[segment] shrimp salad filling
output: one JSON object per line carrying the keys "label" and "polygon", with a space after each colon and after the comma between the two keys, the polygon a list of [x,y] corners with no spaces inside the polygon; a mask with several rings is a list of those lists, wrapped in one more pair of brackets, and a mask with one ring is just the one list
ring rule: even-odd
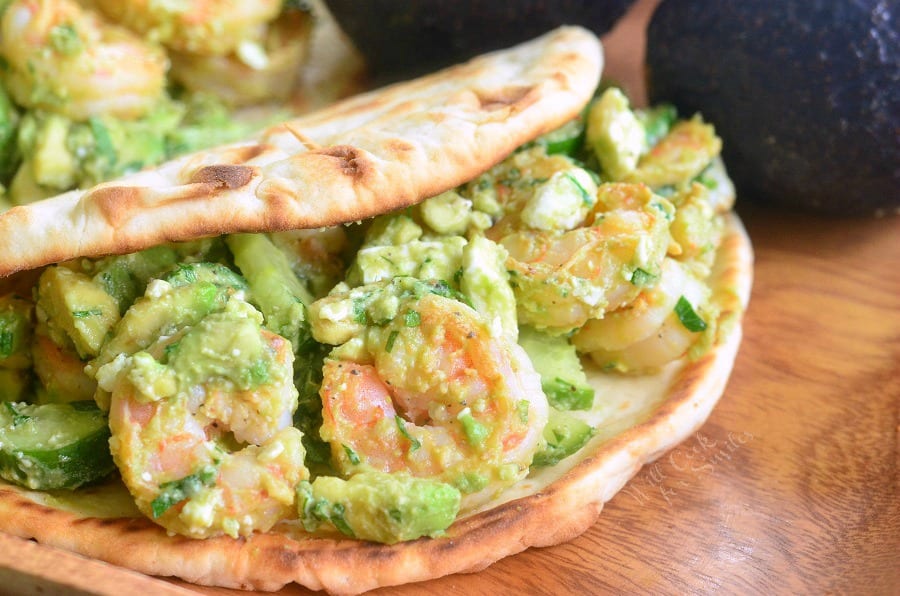
{"label": "shrimp salad filling", "polygon": [[719,158],[720,140],[699,116],[681,120],[669,105],[635,111],[621,92],[611,87],[596,96],[577,119],[525,146],[473,181],[409,208],[345,226],[264,234],[239,234],[159,246],[131,254],[70,261],[3,280],[0,290],[0,477],[34,490],[70,490],[118,475],[142,513],[171,532],[195,538],[248,535],[284,523],[314,535],[341,535],[387,543],[439,535],[458,517],[482,507],[537,468],[553,465],[583,448],[595,431],[580,415],[600,402],[585,373],[614,375],[651,373],[676,360],[696,357],[718,341],[725,326],[707,281],[735,194]]}
{"label": "shrimp salad filling", "polygon": [[207,0],[191,3],[175,2],[100,0],[0,0],[0,210],[78,188],[85,188],[195,150],[244,138],[272,118],[279,122],[287,113],[282,109],[259,110],[260,116],[237,112],[237,108],[287,100],[298,82],[299,67],[306,57],[313,17],[303,2],[284,0]]}

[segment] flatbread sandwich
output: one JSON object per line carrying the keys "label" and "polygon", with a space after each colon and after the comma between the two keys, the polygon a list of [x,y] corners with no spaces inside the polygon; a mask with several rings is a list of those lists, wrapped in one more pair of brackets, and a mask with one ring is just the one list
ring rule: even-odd
{"label": "flatbread sandwich", "polygon": [[603,54],[598,40],[584,29],[566,26],[533,41],[421,78],[370,92],[264,130],[248,141],[200,151],[124,177],[0,213],[0,487],[0,530],[143,572],[208,585],[275,591],[292,582],[334,593],[352,593],[479,569],[531,546],[555,545],[589,528],[604,505],[642,465],[671,448],[702,424],[724,389],[739,343],[741,315],[749,295],[752,252],[739,221],[730,211],[735,192],[718,157],[722,143],[701,116],[680,117],[670,105],[635,110],[617,88],[598,89]]}

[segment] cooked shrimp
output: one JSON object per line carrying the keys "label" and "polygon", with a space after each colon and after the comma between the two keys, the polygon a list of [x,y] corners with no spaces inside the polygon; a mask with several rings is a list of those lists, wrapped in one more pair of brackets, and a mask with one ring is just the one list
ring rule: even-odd
{"label": "cooked shrimp", "polygon": [[[325,365],[321,394],[323,405],[322,438],[331,444],[334,462],[345,476],[361,471],[405,472],[454,484],[464,493],[463,509],[469,508],[526,475],[548,417],[548,405],[533,367],[519,346],[492,333],[488,324],[471,308],[455,300],[430,293],[419,297],[399,294],[391,321],[365,327],[345,345],[334,350]],[[310,310],[322,314],[322,307],[336,306],[341,297],[332,295]],[[387,292],[390,286],[381,286],[379,291]]]}
{"label": "cooked shrimp", "polygon": [[[589,354],[594,361],[602,367],[631,372],[641,372],[653,369],[684,356],[693,345],[702,338],[707,324],[702,315],[707,314],[709,291],[704,283],[687,272],[682,264],[668,257],[663,264],[659,281],[654,286],[644,289],[632,303],[621,309],[607,313],[603,318],[588,321],[571,339],[577,350]],[[689,315],[682,309],[687,309],[698,316],[699,322],[692,323],[684,318]]]}
{"label": "cooked shrimp", "polygon": [[101,382],[112,392],[110,413],[111,451],[125,483],[141,511],[168,530],[191,537],[208,537],[224,533],[234,537],[267,530],[284,518],[295,517],[295,486],[308,477],[301,440],[302,433],[290,424],[297,405],[297,391],[292,382],[293,353],[288,340],[260,328],[261,316],[247,304],[232,300],[224,313],[211,314],[195,327],[160,342],[147,351],[112,361],[115,375],[100,374]]}
{"label": "cooked shrimp", "polygon": [[233,106],[242,106],[287,99],[295,88],[308,50],[311,37],[312,17],[307,13],[296,10],[284,11],[275,21],[267,26],[259,42],[246,41],[230,53],[222,55],[211,55],[175,50],[168,52],[172,62],[172,77],[188,90],[212,94]]}
{"label": "cooked shrimp", "polygon": [[95,0],[95,4],[113,20],[148,38],[177,50],[207,55],[223,55],[233,51],[242,43],[261,39],[267,23],[275,19],[282,7],[282,0],[196,0],[173,2],[160,2],[153,0]]}
{"label": "cooked shrimp", "polygon": [[652,149],[641,157],[636,168],[622,179],[626,181],[644,183],[654,188],[669,185],[677,186],[688,183],[702,172],[720,153],[722,144],[712,125],[705,124],[699,116],[693,119],[678,122],[671,129]]}
{"label": "cooked shrimp", "polygon": [[137,118],[147,112],[163,94],[168,61],[160,47],[142,40],[127,30],[104,21],[100,15],[82,7],[72,0],[13,0],[6,9],[0,22],[0,54],[8,66],[2,70],[3,83],[18,103],[29,108],[41,108],[60,113],[77,120],[83,120],[93,115],[108,114],[123,118]]}
{"label": "cooked shrimp", "polygon": [[59,346],[47,333],[43,325],[38,325],[32,344],[32,352],[34,371],[41,385],[40,400],[48,402],[65,402],[89,400],[93,398],[97,385],[84,371],[85,362],[81,360],[73,347],[65,348]]}
{"label": "cooked shrimp", "polygon": [[579,327],[591,318],[599,318],[607,311],[622,307],[638,295],[640,288],[631,281],[636,271],[658,271],[670,242],[669,227],[675,211],[668,201],[654,194],[644,184],[601,184],[592,198],[595,202],[573,230],[568,224],[560,229],[535,229],[516,221],[518,216],[512,215],[500,220],[486,235],[500,244],[509,252],[508,268],[518,304],[519,323],[556,332],[567,332]]}

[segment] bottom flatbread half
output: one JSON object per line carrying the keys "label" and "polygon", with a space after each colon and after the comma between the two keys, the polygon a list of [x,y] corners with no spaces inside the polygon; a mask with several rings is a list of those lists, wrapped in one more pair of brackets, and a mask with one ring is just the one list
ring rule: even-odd
{"label": "bottom flatbread half", "polygon": [[473,572],[532,546],[548,546],[564,542],[587,530],[596,520],[602,508],[642,466],[676,446],[701,426],[724,391],[741,340],[741,315],[749,299],[753,256],[749,240],[738,217],[731,213],[711,280],[715,302],[720,310],[720,342],[698,360],[674,363],[652,376],[610,376],[586,365],[597,394],[594,408],[585,417],[598,431],[585,448],[553,467],[540,469],[481,509],[457,520],[442,537],[389,545],[363,542],[342,537],[308,537],[299,524],[285,521],[269,532],[242,539],[223,537],[201,540],[167,535],[165,530],[139,514],[123,485],[117,482],[68,493],[35,493],[0,482],[0,526],[6,532],[152,575],[175,576],[196,584],[259,590],[276,590],[292,582],[334,593],[356,593],[380,587],[426,580],[454,573]]}

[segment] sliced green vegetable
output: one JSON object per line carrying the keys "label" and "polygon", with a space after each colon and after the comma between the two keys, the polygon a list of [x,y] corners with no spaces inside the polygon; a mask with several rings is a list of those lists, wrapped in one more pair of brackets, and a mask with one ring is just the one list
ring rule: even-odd
{"label": "sliced green vegetable", "polygon": [[108,446],[110,434],[106,415],[92,402],[34,405],[6,402],[0,410],[0,478],[34,490],[72,489],[106,477],[115,467]]}
{"label": "sliced green vegetable", "polygon": [[675,306],[675,312],[681,322],[689,331],[694,332],[704,331],[707,327],[707,323],[698,315],[689,301],[683,296],[681,296]]}

